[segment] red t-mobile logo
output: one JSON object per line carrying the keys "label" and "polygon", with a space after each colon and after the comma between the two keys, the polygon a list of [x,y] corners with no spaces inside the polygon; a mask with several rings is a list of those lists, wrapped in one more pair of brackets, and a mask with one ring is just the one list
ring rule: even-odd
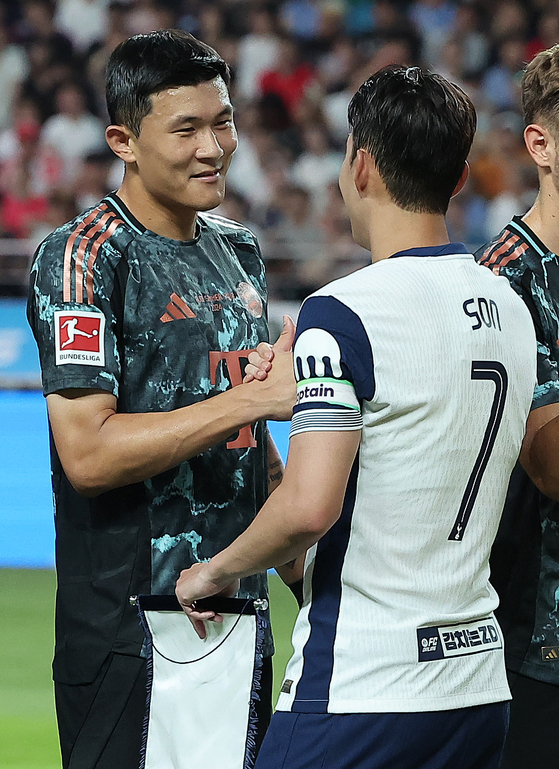
{"label": "red t-mobile logo", "polygon": [[[210,378],[211,384],[216,385],[216,379],[217,367],[222,360],[227,368],[232,387],[242,384],[243,379],[243,372],[241,366],[241,358],[246,359],[252,350],[243,350],[239,351],[209,351],[210,373]],[[227,443],[227,448],[241,448],[256,447],[257,443],[252,432],[251,425],[246,425],[240,429],[236,439]]]}

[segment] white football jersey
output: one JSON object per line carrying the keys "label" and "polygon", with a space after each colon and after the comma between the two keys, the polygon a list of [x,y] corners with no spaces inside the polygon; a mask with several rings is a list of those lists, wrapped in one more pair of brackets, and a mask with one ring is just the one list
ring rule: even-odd
{"label": "white football jersey", "polygon": [[299,319],[294,354],[298,391],[291,432],[362,430],[361,444],[349,479],[341,518],[307,554],[304,581],[304,602],[293,633],[294,654],[288,666],[277,709],[320,713],[405,712],[452,709],[509,699],[501,632],[493,613],[499,599],[489,582],[489,554],[503,508],[509,477],[519,453],[535,384],[536,340],[529,312],[507,282],[477,264],[461,243],[406,251],[362,269],[319,290],[304,302]]}

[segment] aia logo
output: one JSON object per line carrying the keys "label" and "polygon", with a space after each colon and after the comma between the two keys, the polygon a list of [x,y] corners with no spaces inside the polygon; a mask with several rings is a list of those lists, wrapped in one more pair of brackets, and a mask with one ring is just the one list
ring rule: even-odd
{"label": "aia logo", "polygon": [[102,313],[95,311],[91,312],[79,311],[55,311],[55,349],[56,365],[72,363],[86,365],[104,366],[104,339],[105,318]]}

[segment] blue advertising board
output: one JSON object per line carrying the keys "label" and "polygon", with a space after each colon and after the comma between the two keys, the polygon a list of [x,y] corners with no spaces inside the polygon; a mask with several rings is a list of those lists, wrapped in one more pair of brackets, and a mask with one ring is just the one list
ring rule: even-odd
{"label": "blue advertising board", "polygon": [[3,298],[0,302],[0,388],[40,388],[40,368],[36,345],[26,319],[26,301],[22,298],[9,299]]}
{"label": "blue advertising board", "polygon": [[[0,391],[0,567],[50,568],[54,563],[54,525],[50,475],[49,443],[48,426],[45,399],[40,391]],[[285,462],[288,444],[289,422],[269,422],[270,431]]]}

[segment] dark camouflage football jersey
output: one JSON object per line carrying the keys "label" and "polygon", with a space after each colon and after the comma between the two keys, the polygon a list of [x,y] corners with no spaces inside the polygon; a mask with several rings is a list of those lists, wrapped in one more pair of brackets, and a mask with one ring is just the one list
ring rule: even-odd
{"label": "dark camouflage football jersey", "polygon": [[[504,631],[507,665],[511,670],[545,682],[559,684],[559,503],[541,494],[518,464],[512,476],[503,516],[491,557],[491,581],[499,593],[501,604],[496,613]],[[529,308],[535,327],[538,346],[537,365],[537,380],[532,409],[559,402],[559,257],[549,251],[522,219],[516,216],[494,241],[478,250],[476,259],[500,275],[504,275]]]}
{"label": "dark camouflage football jersey", "polygon": [[[98,388],[115,394],[119,412],[133,413],[169,411],[201,401],[240,383],[248,351],[267,338],[265,276],[258,246],[250,230],[211,213],[198,215],[196,239],[185,243],[157,235],[139,224],[116,195],[111,193],[98,206],[52,233],[38,250],[32,267],[28,316],[39,347],[45,395],[70,388]],[[208,559],[232,542],[251,522],[267,495],[267,432],[265,423],[256,423],[196,457],[145,482],[113,490],[92,499],[79,495],[67,480],[52,442],[53,484],[56,508],[58,590],[57,603],[57,645],[54,668],[57,680],[71,682],[91,680],[110,648],[138,654],[142,638],[135,611],[127,602],[131,594],[172,593],[181,568]],[[242,581],[240,596],[265,596],[266,575],[257,575]],[[269,637],[266,654],[272,651]]]}

